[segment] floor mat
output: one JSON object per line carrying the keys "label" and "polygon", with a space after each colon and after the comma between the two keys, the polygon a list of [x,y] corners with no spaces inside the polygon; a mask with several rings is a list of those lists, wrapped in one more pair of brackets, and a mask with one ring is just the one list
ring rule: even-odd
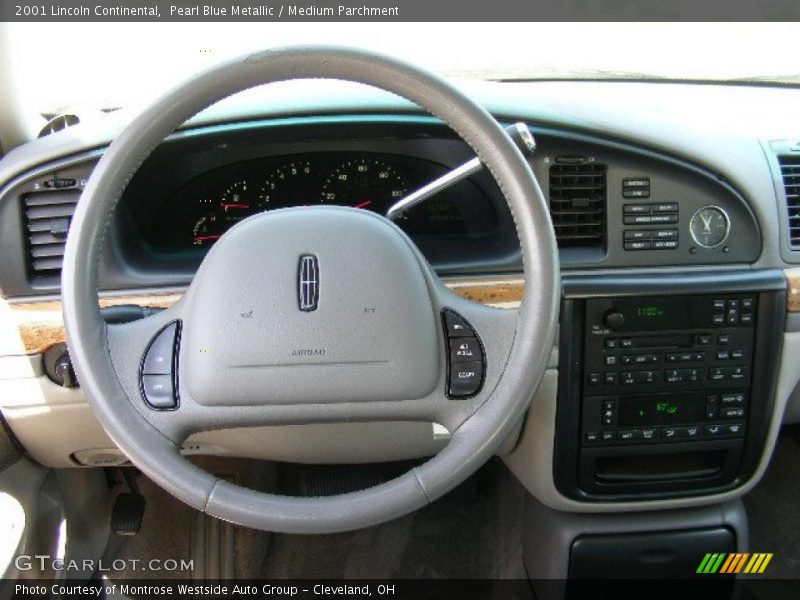
{"label": "floor mat", "polygon": [[266,578],[521,578],[525,577],[522,559],[522,517],[525,491],[500,461],[492,461],[466,483],[434,503],[409,515],[378,526],[341,534],[305,536],[273,534],[262,574]]}
{"label": "floor mat", "polygon": [[[384,524],[352,532],[330,535],[298,535],[268,534],[238,527],[234,531],[235,575],[242,578],[459,578],[516,579],[525,577],[522,556],[522,519],[525,491],[499,460],[493,460],[466,482],[444,497],[419,511]],[[103,561],[106,565],[117,559],[191,559],[196,512],[170,496],[141,476],[139,486],[148,503],[141,531],[137,536],[111,536]],[[398,465],[388,465],[379,471],[374,467],[345,467],[340,469],[283,465],[280,469],[280,485],[265,475],[253,476],[255,466],[247,472],[229,475],[253,488],[305,495],[318,495],[348,491],[361,484],[371,484],[395,475],[401,470]],[[164,572],[136,571],[129,570],[114,574],[114,579],[160,577]],[[190,578],[197,574],[177,572],[170,576]],[[220,470],[204,465],[218,475]]]}

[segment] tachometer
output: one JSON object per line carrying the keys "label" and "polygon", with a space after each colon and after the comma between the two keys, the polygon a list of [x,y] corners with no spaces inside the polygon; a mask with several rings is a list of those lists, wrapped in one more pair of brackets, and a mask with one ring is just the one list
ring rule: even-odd
{"label": "tachometer", "polygon": [[211,198],[204,198],[200,200],[201,205],[209,208],[194,223],[192,231],[192,244],[200,246],[204,246],[212,244],[233,225],[252,214],[256,209],[252,192],[246,179],[242,179],[230,184],[221,194],[218,200]]}
{"label": "tachometer", "polygon": [[321,202],[365,209],[384,214],[390,205],[404,196],[408,186],[403,176],[392,166],[384,161],[372,158],[362,157],[346,161],[332,171],[325,180],[321,193]]}

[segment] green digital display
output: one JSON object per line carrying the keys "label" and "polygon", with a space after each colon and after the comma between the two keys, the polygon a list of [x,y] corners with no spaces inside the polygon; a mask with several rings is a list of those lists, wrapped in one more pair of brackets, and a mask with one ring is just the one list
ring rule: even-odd
{"label": "green digital display", "polygon": [[704,417],[704,396],[695,396],[695,394],[671,394],[667,397],[649,396],[632,396],[619,399],[618,410],[618,422],[621,427],[632,426],[647,426],[681,424],[702,421]]}
{"label": "green digital display", "polygon": [[637,316],[645,318],[658,318],[663,317],[665,313],[662,307],[654,304],[646,305],[639,306],[636,310]]}

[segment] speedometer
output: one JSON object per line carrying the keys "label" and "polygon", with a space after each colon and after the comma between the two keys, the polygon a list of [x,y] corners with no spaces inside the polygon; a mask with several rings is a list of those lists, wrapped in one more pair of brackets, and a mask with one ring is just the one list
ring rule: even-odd
{"label": "speedometer", "polygon": [[337,167],[325,179],[321,193],[321,202],[365,209],[384,214],[389,207],[406,194],[408,186],[403,176],[392,166],[386,162],[378,159],[363,157],[348,160]]}

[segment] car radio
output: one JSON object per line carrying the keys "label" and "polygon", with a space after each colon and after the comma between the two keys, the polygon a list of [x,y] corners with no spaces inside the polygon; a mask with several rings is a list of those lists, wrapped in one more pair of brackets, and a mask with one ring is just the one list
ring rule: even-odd
{"label": "car radio", "polygon": [[690,296],[655,298],[605,298],[586,301],[586,310],[582,426],[582,444],[586,446],[667,442],[743,436],[745,431],[753,353],[757,300],[754,294],[717,296]]}
{"label": "car radio", "polygon": [[772,419],[781,341],[773,332],[782,331],[785,312],[785,281],[778,271],[754,271],[750,273],[577,278],[565,278],[559,341],[559,376],[554,457],[554,478],[557,488],[567,496],[584,501],[615,501],[678,497],[734,488],[757,470]]}

